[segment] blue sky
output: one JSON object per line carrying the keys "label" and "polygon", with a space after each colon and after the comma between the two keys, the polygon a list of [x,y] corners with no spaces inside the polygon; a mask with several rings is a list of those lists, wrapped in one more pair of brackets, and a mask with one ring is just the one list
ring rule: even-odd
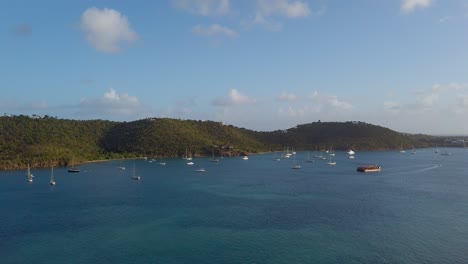
{"label": "blue sky", "polygon": [[0,1],[0,66],[2,72],[0,106],[1,113],[50,115],[62,118],[83,119],[135,120],[147,117],[166,117],[216,121],[256,130],[277,130],[315,121],[337,121],[358,120],[384,126],[402,132],[440,134],[468,134],[468,0],[359,0],[353,1],[331,0],[187,0],[147,1]]}

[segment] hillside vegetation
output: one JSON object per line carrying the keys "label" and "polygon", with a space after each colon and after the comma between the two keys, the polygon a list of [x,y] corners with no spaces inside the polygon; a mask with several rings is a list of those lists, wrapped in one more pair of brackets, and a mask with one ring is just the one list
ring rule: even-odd
{"label": "hillside vegetation", "polygon": [[396,132],[387,128],[361,122],[315,122],[296,126],[288,130],[259,133],[259,140],[269,145],[273,145],[277,147],[284,146],[293,146],[298,149],[331,149],[344,150],[348,149],[361,150],[378,150],[397,149],[403,146],[404,148],[421,147],[428,147],[430,145],[411,136]]}
{"label": "hillside vegetation", "polygon": [[311,149],[339,149],[372,150],[397,149],[402,145],[406,148],[432,146],[428,137],[406,135],[382,127],[360,122],[316,122],[297,126],[291,129],[268,132],[258,132],[210,121],[181,120],[165,118],[151,118],[129,122],[115,122],[103,120],[89,120],[85,121],[60,119],[51,117],[3,116],[0,120],[0,170],[24,168],[29,162],[32,167],[67,166],[74,162],[76,164],[92,160],[141,157],[181,157],[187,153],[194,156],[209,156],[214,152],[216,156],[227,156],[278,150],[288,147],[298,150]]}

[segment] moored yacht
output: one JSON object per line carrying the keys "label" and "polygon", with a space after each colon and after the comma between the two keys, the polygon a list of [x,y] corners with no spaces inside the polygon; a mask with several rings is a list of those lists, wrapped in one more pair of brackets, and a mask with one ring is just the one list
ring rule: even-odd
{"label": "moored yacht", "polygon": [[30,166],[28,162],[27,173],[27,178],[28,182],[33,182],[33,177],[34,177],[30,170]]}
{"label": "moored yacht", "polygon": [[131,179],[136,180],[140,181],[139,180],[141,179],[139,175],[138,177],[135,173],[135,165],[134,163],[133,170],[133,177],[132,175]]}
{"label": "moored yacht", "polygon": [[53,165],[51,168],[50,184],[51,185],[53,186],[56,185],[55,178],[54,180],[54,176]]}

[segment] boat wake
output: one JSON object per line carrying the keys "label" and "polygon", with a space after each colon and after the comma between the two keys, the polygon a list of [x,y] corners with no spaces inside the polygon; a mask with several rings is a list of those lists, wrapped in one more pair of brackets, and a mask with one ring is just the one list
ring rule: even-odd
{"label": "boat wake", "polygon": [[[390,167],[384,171],[387,172],[387,175],[391,175],[395,173],[399,174],[400,173],[404,171],[407,173],[411,174],[414,173],[419,173],[436,169],[441,167],[443,165],[439,164],[434,165],[430,164],[427,164],[427,165],[423,167],[422,166],[414,167],[416,166],[400,167],[397,168],[393,167],[394,168]],[[426,166],[431,165],[428,167]]]}
{"label": "boat wake", "polygon": [[438,168],[442,166],[441,164],[437,164],[439,165],[430,166],[432,167],[423,168],[419,170],[416,171],[418,172],[422,172],[432,170]]}

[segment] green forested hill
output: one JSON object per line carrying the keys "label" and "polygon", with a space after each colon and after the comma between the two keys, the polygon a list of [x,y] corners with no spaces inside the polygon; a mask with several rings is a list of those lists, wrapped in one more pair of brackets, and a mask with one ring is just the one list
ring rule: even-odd
{"label": "green forested hill", "polygon": [[73,161],[77,163],[84,161],[103,158],[106,157],[99,143],[105,132],[116,124],[113,122],[100,120],[84,121],[58,119],[50,117],[38,118],[31,118],[27,116],[4,117],[0,117],[0,169],[13,169],[23,167],[30,161],[32,167],[41,167],[50,166],[50,164],[65,166]]}
{"label": "green forested hill", "polygon": [[401,145],[405,148],[420,147],[426,147],[430,146],[427,142],[425,143],[411,136],[396,132],[387,128],[361,122],[316,122],[312,123],[300,125],[293,128],[286,130],[259,133],[258,139],[269,145],[284,146],[290,146],[299,149],[327,149],[331,148],[341,150],[351,149],[358,150],[375,150],[398,149]]}
{"label": "green forested hill", "polygon": [[258,132],[210,121],[181,120],[165,118],[151,118],[130,122],[116,122],[101,120],[90,120],[86,121],[59,119],[51,117],[3,116],[0,120],[0,169],[14,169],[23,168],[29,163],[34,167],[46,167],[52,165],[66,166],[73,162],[77,163],[99,159],[145,156],[154,157],[173,157],[185,155],[186,150],[192,155],[210,155],[214,151],[216,155],[236,155],[275,150],[282,150],[286,147],[292,147],[298,150],[305,149],[345,149],[352,148],[356,150],[398,149],[402,143],[405,148],[430,146],[430,142],[411,135],[405,135],[382,127],[360,122],[316,122],[297,126],[286,130],[267,132]]}
{"label": "green forested hill", "polygon": [[193,155],[204,155],[211,154],[213,150],[219,155],[223,151],[225,154],[243,152],[255,152],[267,149],[265,145],[246,133],[244,130],[230,126],[225,126],[218,122],[206,121],[179,120],[164,118],[153,118],[118,124],[110,129],[103,139],[103,147],[106,151],[119,153],[126,152],[139,153],[148,156],[167,156],[172,157],[185,155],[186,151]]}

